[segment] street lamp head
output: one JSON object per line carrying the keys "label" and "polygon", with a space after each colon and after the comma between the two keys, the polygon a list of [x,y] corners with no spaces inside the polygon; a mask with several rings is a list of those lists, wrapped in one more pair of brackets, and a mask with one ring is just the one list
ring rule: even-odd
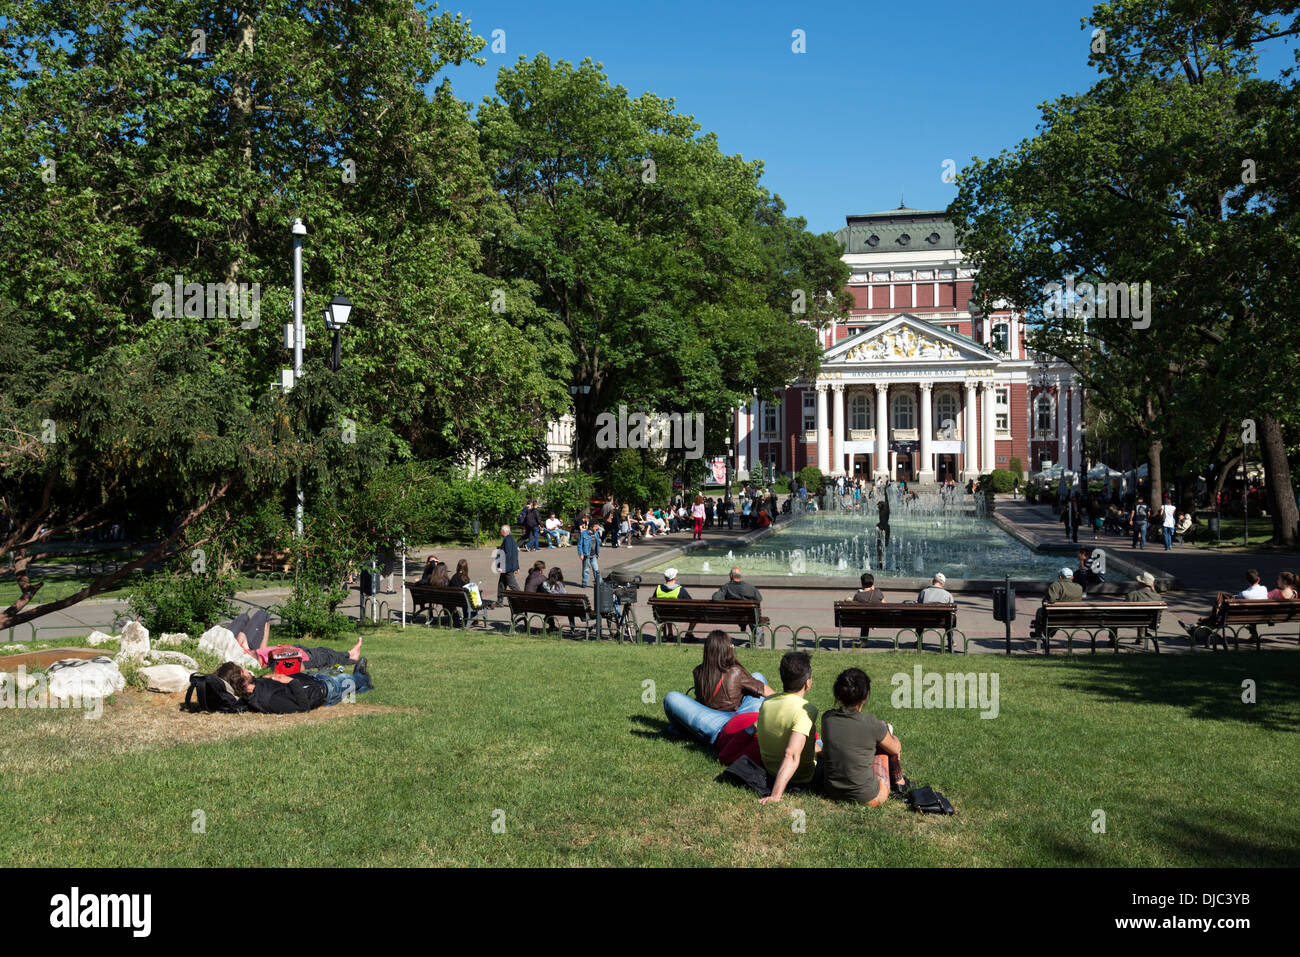
{"label": "street lamp head", "polygon": [[294,218],[291,229],[291,234],[295,236],[301,236],[306,235],[307,229],[300,218]]}
{"label": "street lamp head", "polygon": [[326,308],[333,322],[326,322],[332,328],[343,328],[348,322],[353,305],[348,297],[341,295],[335,295]]}

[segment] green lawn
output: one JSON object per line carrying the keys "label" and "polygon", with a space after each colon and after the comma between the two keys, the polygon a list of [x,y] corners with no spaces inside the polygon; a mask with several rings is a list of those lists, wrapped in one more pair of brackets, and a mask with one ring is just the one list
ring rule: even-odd
{"label": "green lawn", "polygon": [[[814,658],[814,704],[827,708],[834,675],[851,661],[862,664],[875,682],[871,710],[895,724],[904,746],[904,768],[914,780],[942,789],[959,811],[955,818],[919,818],[894,800],[877,811],[801,795],[764,807],[749,793],[713,781],[721,768],[699,747],[662,735],[664,693],[686,688],[700,648],[644,647],[385,628],[365,642],[378,689],[308,725],[262,715],[221,718],[236,729],[255,723],[275,730],[198,743],[177,743],[182,736],[213,729],[216,718],[175,714],[138,695],[121,694],[96,723],[75,712],[2,711],[0,766],[7,784],[0,793],[0,863],[6,866],[655,865],[923,866],[968,865],[1231,866],[1300,865],[1300,820],[1292,797],[1300,761],[1300,656],[1293,652],[1031,658],[819,653]],[[999,716],[986,721],[974,710],[895,710],[890,703],[890,676],[920,663],[928,671],[989,669],[999,674]],[[741,662],[776,679],[779,653],[741,651]],[[1241,703],[1244,678],[1257,682],[1259,704]],[[194,811],[206,814],[206,832],[193,833]],[[1095,810],[1105,811],[1105,833],[1094,833]],[[642,700],[652,680],[654,702]]]}

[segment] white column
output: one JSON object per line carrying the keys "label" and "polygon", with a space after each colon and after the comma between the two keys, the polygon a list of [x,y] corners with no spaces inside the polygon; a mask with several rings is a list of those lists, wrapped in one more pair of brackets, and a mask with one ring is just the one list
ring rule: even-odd
{"label": "white column", "polygon": [[982,472],[990,472],[996,468],[995,441],[995,387],[993,381],[984,381],[982,388],[982,399],[981,450],[980,460]]}
{"label": "white column", "polygon": [[921,382],[920,387],[920,414],[919,418],[920,440],[920,461],[917,479],[920,484],[929,484],[935,482],[935,472],[932,459],[931,445],[933,433],[932,412],[932,382]]}
{"label": "white column", "polygon": [[817,394],[816,405],[817,452],[817,467],[824,474],[828,474],[830,465],[829,433],[827,419],[827,383],[819,381],[816,385]]}
{"label": "white column", "polygon": [[750,437],[749,467],[751,474],[751,481],[757,481],[757,474],[761,472],[762,464],[760,458],[760,449],[759,445],[761,425],[761,415],[760,402],[756,393],[750,404],[750,416],[751,420]]}
{"label": "white column", "polygon": [[1071,437],[1072,459],[1071,468],[1078,471],[1082,464],[1082,413],[1083,397],[1081,388],[1071,387]]}
{"label": "white column", "polygon": [[1058,381],[1056,400],[1056,425],[1058,433],[1058,464],[1068,468],[1066,446],[1068,431],[1068,423],[1066,417],[1068,411],[1067,400],[1067,391]]}
{"label": "white column", "polygon": [[1019,353],[1019,337],[1018,333],[1019,319],[1013,309],[1009,322],[1008,339],[1011,358],[1016,359],[1020,358]]}
{"label": "white column", "polygon": [[963,426],[963,435],[964,463],[963,478],[968,479],[977,477],[979,473],[979,463],[978,442],[976,422],[976,383],[968,379],[965,383],[965,420]]}
{"label": "white column", "polygon": [[845,414],[845,396],[843,383],[838,382],[831,385],[833,392],[833,424],[834,434],[833,438],[831,475],[838,476],[845,474],[844,464]]}
{"label": "white column", "polygon": [[873,471],[875,477],[889,477],[888,440],[888,383],[876,383],[876,451]]}

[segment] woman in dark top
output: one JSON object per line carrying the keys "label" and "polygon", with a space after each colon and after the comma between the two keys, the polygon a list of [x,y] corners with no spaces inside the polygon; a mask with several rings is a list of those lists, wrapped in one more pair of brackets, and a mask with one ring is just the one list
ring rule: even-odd
{"label": "woman in dark top", "polygon": [[[875,587],[874,576],[870,573],[863,573],[860,578],[862,588],[852,595],[852,601],[867,604],[885,604],[883,593]],[[869,631],[868,627],[861,627],[860,632],[860,638],[865,639],[869,637]]]}
{"label": "woman in dark top", "polygon": [[683,728],[703,743],[712,745],[727,722],[738,713],[757,712],[764,698],[774,693],[760,673],[750,674],[737,660],[732,639],[722,630],[714,630],[706,637],[703,662],[694,669],[695,699],[677,692],[669,692],[664,698],[664,708],[671,724]]}
{"label": "woman in dark top", "polygon": [[[550,594],[562,595],[567,593],[564,583],[562,570],[558,565],[551,569],[549,574],[537,590]],[[546,621],[547,630],[552,630],[556,627],[554,618],[547,616]],[[568,617],[570,632],[575,631],[575,624],[574,617]]]}
{"label": "woman in dark top", "polygon": [[541,560],[537,560],[534,564],[529,574],[526,579],[523,590],[527,592],[542,591],[542,585],[546,581],[545,562]]}
{"label": "woman in dark top", "polygon": [[822,760],[824,768],[823,790],[827,797],[878,806],[886,801],[892,786],[895,793],[904,794],[908,784],[900,769],[901,746],[890,725],[862,710],[869,696],[870,680],[861,669],[851,668],[840,673],[832,689],[840,706],[822,714]]}
{"label": "woman in dark top", "polygon": [[455,573],[448,582],[448,587],[462,588],[471,583],[469,576],[468,564],[467,560],[462,558],[458,562]]}

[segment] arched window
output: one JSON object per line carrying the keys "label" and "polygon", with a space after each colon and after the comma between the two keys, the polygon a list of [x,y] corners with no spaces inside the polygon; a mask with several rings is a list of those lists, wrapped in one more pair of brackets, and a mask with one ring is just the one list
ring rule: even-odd
{"label": "arched window", "polygon": [[907,393],[900,393],[893,398],[893,428],[907,430],[915,428],[915,401],[913,396]]}
{"label": "arched window", "polygon": [[864,430],[872,428],[872,402],[869,393],[865,391],[858,391],[851,396],[850,403],[850,430]]}
{"label": "arched window", "polygon": [[1052,431],[1053,409],[1053,404],[1049,394],[1043,393],[1036,399],[1036,424],[1038,432],[1048,432]]}
{"label": "arched window", "polygon": [[961,428],[959,403],[957,395],[951,392],[943,392],[936,395],[934,402],[934,428],[948,439],[956,438],[960,434]]}

